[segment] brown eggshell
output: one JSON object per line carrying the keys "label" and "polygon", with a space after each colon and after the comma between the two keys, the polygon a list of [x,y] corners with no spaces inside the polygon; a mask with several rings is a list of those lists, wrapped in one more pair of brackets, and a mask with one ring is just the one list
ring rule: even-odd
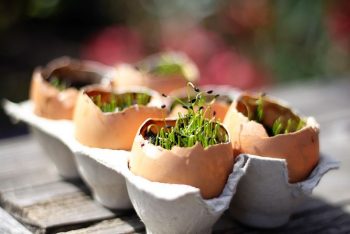
{"label": "brown eggshell", "polygon": [[[286,159],[289,176],[289,182],[293,183],[301,181],[307,178],[313,169],[317,164],[319,160],[319,127],[313,118],[308,118],[305,126],[300,130],[295,132],[273,136],[269,137],[263,125],[254,121],[250,121],[246,116],[237,110],[237,101],[235,101],[230,107],[224,120],[224,124],[227,128],[231,135],[233,149],[235,154],[244,153],[275,158],[279,158]],[[273,123],[279,116],[283,115],[289,118],[296,115],[288,108],[271,99],[264,99],[264,122]],[[249,95],[242,95],[238,100],[244,98],[249,98]]]}
{"label": "brown eggshell", "polygon": [[120,64],[116,69],[116,74],[113,80],[113,86],[116,87],[144,86],[165,94],[167,94],[176,89],[181,88],[186,86],[188,81],[184,78],[180,76],[171,76],[161,77],[141,72],[134,68],[134,66],[125,64]]}
{"label": "brown eggshell", "polygon": [[105,67],[96,63],[84,61],[73,60],[67,57],[62,57],[64,58],[57,59],[48,64],[46,68],[38,68],[34,70],[31,83],[30,94],[30,98],[34,104],[34,113],[39,116],[51,119],[72,119],[74,109],[79,90],[75,88],[68,88],[62,91],[57,89],[45,79],[52,74],[59,74],[65,76],[69,76],[72,80],[81,81],[87,81],[90,83],[98,83],[102,80],[104,73],[107,72]]}
{"label": "brown eggshell", "polygon": [[46,118],[53,119],[72,119],[75,103],[78,93],[77,89],[69,88],[61,92],[43,79],[41,73],[39,69],[34,71],[33,77],[31,83],[30,98],[34,104],[34,113],[39,116]]}
{"label": "brown eggshell", "polygon": [[[78,98],[73,120],[75,125],[75,136],[78,141],[84,145],[92,147],[125,150],[130,150],[137,131],[141,124],[148,118],[161,118],[166,116],[167,114],[165,109],[161,109],[161,103],[156,105],[158,96],[153,92],[151,92],[152,98],[150,102],[147,106],[143,106],[135,105],[127,108],[119,112],[107,113],[103,113],[98,106],[96,106],[88,95],[88,94],[93,92],[104,93],[108,93],[113,90],[101,87],[91,86],[81,91]],[[113,93],[123,93],[117,90]]]}
{"label": "brown eggshell", "polygon": [[[165,53],[161,54],[157,54],[146,58],[137,65],[133,66],[134,65],[122,64],[118,65],[116,69],[116,74],[112,84],[116,87],[140,86],[144,86],[165,94],[167,94],[174,90],[181,88],[186,86],[189,81],[196,83],[199,77],[199,73],[196,66],[188,57],[183,54],[179,53]],[[183,65],[187,75],[187,78],[182,75],[156,75],[149,73],[141,71],[135,67],[140,66],[152,67],[164,56],[170,57],[173,61],[177,61]]]}
{"label": "brown eggshell", "polygon": [[[175,184],[184,184],[199,188],[203,198],[208,199],[216,197],[220,195],[227,181],[227,179],[232,170],[234,159],[232,152],[231,142],[223,143],[210,146],[205,149],[198,143],[191,147],[182,147],[174,146],[170,151],[159,146],[154,145],[144,138],[146,128],[151,124],[155,124],[159,126],[164,126],[164,120],[157,120],[153,119],[145,122],[140,129],[135,139],[132,149],[132,155],[129,162],[130,170],[136,175],[141,176],[151,181]],[[166,125],[174,125],[176,120],[166,120]]]}

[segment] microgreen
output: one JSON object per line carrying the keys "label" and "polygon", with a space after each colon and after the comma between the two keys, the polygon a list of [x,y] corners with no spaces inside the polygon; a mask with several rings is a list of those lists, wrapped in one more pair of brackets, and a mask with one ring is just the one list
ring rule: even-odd
{"label": "microgreen", "polygon": [[257,120],[260,122],[262,122],[264,113],[263,104],[263,95],[260,95],[258,100],[256,101],[257,105],[257,111],[256,109],[257,115]]}
{"label": "microgreen", "polygon": [[138,70],[152,74],[160,76],[173,75],[177,75],[184,76],[183,65],[183,64],[176,60],[177,59],[172,56],[167,54],[165,54],[158,57],[153,57],[153,58],[140,63],[136,67]]}
{"label": "microgreen", "polygon": [[158,64],[158,66],[154,67],[155,68],[151,70],[150,73],[161,76],[164,75],[183,75],[182,68],[179,64],[165,63],[163,64]]}
{"label": "microgreen", "polygon": [[[214,90],[210,90],[205,93],[204,91],[203,94],[203,102],[201,106],[205,107],[205,103],[207,106],[208,104],[213,102],[213,100],[222,102],[223,103],[231,104],[232,103],[232,99],[229,96],[225,95],[216,96],[218,95],[212,95],[213,91]],[[183,102],[185,102],[190,99],[192,103],[193,102],[196,100],[196,95],[191,95],[191,94],[186,97],[178,97],[171,103],[170,110],[172,110],[178,105],[182,105]],[[181,102],[178,101],[180,100]]]}
{"label": "microgreen", "polygon": [[[270,136],[275,136],[281,134],[285,134],[294,132],[298,131],[304,127],[306,122],[294,114],[290,111],[286,116],[281,115],[273,121],[272,126],[268,125],[270,124],[265,121],[265,102],[266,102],[264,98],[266,94],[261,94],[257,99],[253,98],[246,100],[240,100],[243,105],[244,105],[245,109],[245,113],[249,120],[252,120],[261,124],[264,126]],[[285,109],[284,107],[280,107],[280,109]]]}
{"label": "microgreen", "polygon": [[[190,147],[194,145],[198,142],[205,148],[211,145],[228,142],[228,135],[224,128],[215,120],[215,117],[208,119],[205,117],[207,111],[210,111],[210,105],[206,100],[206,92],[198,91],[194,97],[189,96],[187,100],[176,99],[182,106],[189,111],[185,114],[179,113],[179,117],[173,126],[166,125],[166,119],[163,128],[153,124],[148,126],[146,134],[146,138],[153,144],[162,147],[166,149],[170,149],[174,146],[185,147]],[[188,86],[194,90],[198,89],[190,82]],[[211,101],[214,102],[215,98]]]}
{"label": "microgreen", "polygon": [[106,96],[101,94],[95,95],[90,97],[94,103],[94,104],[100,108],[102,112],[116,112],[124,110],[124,109],[133,105],[146,105],[150,102],[151,96],[147,94],[143,93],[124,93],[122,94],[111,94]]}
{"label": "microgreen", "polygon": [[279,118],[277,118],[274,122],[272,127],[272,131],[273,135],[277,135],[281,133],[283,127],[280,116]]}
{"label": "microgreen", "polygon": [[60,91],[62,91],[66,89],[67,87],[68,89],[68,84],[64,81],[59,79],[58,77],[54,76],[50,79],[50,84]]}

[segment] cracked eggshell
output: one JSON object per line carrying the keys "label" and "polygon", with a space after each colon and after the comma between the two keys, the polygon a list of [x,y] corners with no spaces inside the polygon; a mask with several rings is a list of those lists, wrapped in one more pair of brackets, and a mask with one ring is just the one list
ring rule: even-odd
{"label": "cracked eggshell", "polygon": [[100,83],[105,78],[107,79],[108,74],[112,75],[112,69],[106,66],[94,62],[74,60],[67,57],[63,57],[50,62],[45,68],[36,68],[33,73],[32,78],[30,92],[30,98],[34,104],[34,113],[41,117],[58,120],[59,119],[72,119],[73,114],[76,101],[79,91],[73,87],[68,88],[62,91],[60,91],[48,82],[46,79],[52,75],[62,75],[67,77],[72,81],[88,83],[90,84],[95,83]]}
{"label": "cracked eggshell", "polygon": [[[132,65],[126,64],[121,64],[116,67],[116,72],[113,81],[114,88],[115,87],[144,86],[165,94],[167,94],[174,90],[181,88],[186,86],[189,81],[195,83],[199,80],[199,73],[198,69],[194,63],[186,56],[182,54],[176,53],[171,53],[170,56],[174,56],[176,60],[180,60],[184,67],[186,77],[179,75],[156,75],[141,71]],[[140,62],[140,64],[146,64],[147,68],[153,66],[157,61],[160,57],[160,55],[154,55]]]}
{"label": "cracked eggshell", "polygon": [[[148,118],[161,118],[167,115],[166,110],[161,108],[162,104],[161,97],[157,92],[143,88],[115,89],[116,90],[100,86],[90,86],[81,91],[78,98],[73,120],[75,125],[75,136],[78,141],[84,145],[91,147],[102,148],[125,150],[130,150],[137,131],[141,124]],[[145,92],[153,96],[147,106],[133,105],[119,112],[103,113],[98,106],[96,106],[89,96],[89,94],[98,93],[104,94],[130,92],[136,92],[139,91]]]}
{"label": "cracked eggshell", "polygon": [[150,124],[155,124],[160,127],[166,125],[175,125],[175,120],[165,120],[148,119],[141,127],[136,137],[133,145],[129,162],[130,171],[134,174],[145,178],[151,181],[165,183],[190,185],[200,189],[201,196],[205,199],[213,198],[220,195],[226,183],[228,177],[232,170],[234,159],[232,152],[231,142],[223,143],[211,146],[204,149],[201,144],[198,143],[191,147],[182,147],[174,146],[170,151],[159,146],[154,145],[144,138],[145,131]]}
{"label": "cracked eggshell", "polygon": [[[237,110],[239,100],[243,98],[258,98],[255,96],[250,96],[246,94],[239,97],[231,106],[224,120],[224,124],[230,133],[232,138],[232,145],[234,150],[234,154],[244,153],[249,154],[268,157],[286,159],[290,183],[294,183],[306,179],[317,164],[319,160],[319,126],[315,120],[311,117],[306,119],[306,124],[301,130],[294,132],[269,137],[263,125],[254,121],[250,121],[246,116]],[[289,107],[283,105],[279,102],[269,98],[264,99],[264,116],[266,116],[265,122],[272,124],[280,115],[289,117],[296,115]]]}
{"label": "cracked eggshell", "polygon": [[186,86],[188,81],[184,78],[180,76],[173,76],[161,77],[144,73],[137,70],[134,66],[127,64],[119,64],[116,69],[116,75],[113,81],[113,86],[116,87],[144,86],[155,90],[161,93],[167,94],[172,91],[176,89],[181,88]]}

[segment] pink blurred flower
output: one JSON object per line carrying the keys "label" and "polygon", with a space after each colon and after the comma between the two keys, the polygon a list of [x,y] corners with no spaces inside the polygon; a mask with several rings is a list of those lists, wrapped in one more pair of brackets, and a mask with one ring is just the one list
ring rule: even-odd
{"label": "pink blurred flower", "polygon": [[219,84],[230,85],[244,89],[248,89],[261,86],[266,80],[266,75],[251,62],[246,58],[239,55],[231,51],[221,38],[215,33],[204,29],[204,28],[198,26],[184,32],[180,32],[176,29],[172,30],[168,27],[166,32],[163,36],[163,48],[184,52],[198,65],[201,75],[200,84]]}
{"label": "pink blurred flower", "polygon": [[104,29],[96,35],[95,35],[83,45],[81,52],[81,57],[84,59],[95,60],[109,65],[113,65],[122,62],[135,62],[139,60],[143,57],[143,52],[144,50],[141,38],[137,32],[125,27],[109,27]]}
{"label": "pink blurred flower", "polygon": [[201,84],[216,84],[229,85],[243,89],[250,89],[258,87],[262,85],[267,81],[265,73],[246,58],[239,55],[231,51],[223,51],[218,53],[211,58],[204,71],[202,75]]}
{"label": "pink blurred flower", "polygon": [[347,49],[350,50],[350,1],[343,0],[339,0],[337,1],[333,1],[328,13],[327,21],[327,25],[330,33],[331,38]]}
{"label": "pink blurred flower", "polygon": [[182,51],[188,55],[199,67],[201,70],[201,67],[205,66],[209,59],[216,53],[223,48],[224,44],[220,37],[215,33],[207,30],[201,27],[197,26],[198,27],[191,28],[184,31],[173,29],[174,30],[169,29],[165,32],[163,32],[162,39],[162,45],[163,49],[168,50]]}

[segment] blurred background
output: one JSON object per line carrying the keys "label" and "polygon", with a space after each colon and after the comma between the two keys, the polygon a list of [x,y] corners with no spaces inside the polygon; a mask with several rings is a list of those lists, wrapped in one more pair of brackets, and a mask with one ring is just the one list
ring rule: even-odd
{"label": "blurred background", "polygon": [[[0,0],[0,72],[1,78],[0,89],[1,99],[6,98],[16,102],[27,99],[31,74],[34,68],[39,65],[44,65],[54,58],[65,55],[83,59],[96,60],[109,65],[114,65],[120,62],[135,62],[150,54],[166,50],[174,50],[186,52],[197,64],[201,73],[201,84],[226,84],[243,89],[260,89],[267,86],[280,85],[288,85],[292,82],[307,82],[311,79],[324,82],[349,77],[350,69],[349,59],[350,51],[350,1],[342,0],[325,0],[313,1],[295,0],[283,1],[261,0],[198,0],[194,1],[178,0],[169,1],[149,0],[119,1],[115,0],[87,1],[40,0]],[[12,126],[1,108],[0,115],[0,138],[8,137],[27,132],[23,125]]]}

